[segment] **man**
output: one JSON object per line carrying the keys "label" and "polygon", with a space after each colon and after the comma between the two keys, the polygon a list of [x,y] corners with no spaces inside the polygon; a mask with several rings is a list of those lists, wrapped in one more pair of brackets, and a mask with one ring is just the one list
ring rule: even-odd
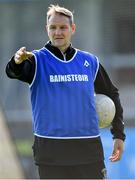
{"label": "man", "polygon": [[11,59],[7,65],[6,70],[8,77],[17,79],[29,83],[31,95],[32,110],[33,118],[33,128],[35,140],[33,147],[35,162],[38,167],[40,178],[78,178],[101,179],[105,178],[106,173],[104,161],[103,149],[99,133],[98,120],[94,100],[94,92],[98,93],[105,94],[111,98],[114,102],[116,107],[116,114],[112,124],[111,132],[113,135],[114,142],[112,154],[109,159],[113,162],[120,160],[122,155],[124,142],[125,138],[123,120],[123,112],[120,101],[118,90],[112,83],[103,67],[95,56],[87,52],[76,49],[71,45],[71,36],[75,33],[76,27],[74,23],[72,12],[62,7],[51,5],[47,13],[47,24],[46,28],[48,35],[50,41],[46,43],[45,47],[39,50],[28,52],[25,47],[20,48],[15,54],[15,56]]}

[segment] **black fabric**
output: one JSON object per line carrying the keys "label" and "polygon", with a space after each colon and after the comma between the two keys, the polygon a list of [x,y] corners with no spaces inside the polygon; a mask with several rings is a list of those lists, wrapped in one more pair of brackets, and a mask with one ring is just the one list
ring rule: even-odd
{"label": "black fabric", "polygon": [[6,67],[6,73],[9,78],[13,79],[17,79],[27,83],[31,84],[32,81],[35,73],[35,60],[33,55],[31,58],[32,59],[26,60],[22,63],[20,64],[16,64],[14,60],[14,55],[9,62]]}
{"label": "black fabric", "polygon": [[42,165],[38,166],[38,168],[40,179],[105,179],[107,175],[107,174],[104,163],[103,161],[99,161],[91,164],[80,165],[70,166],[54,166]]}
{"label": "black fabric", "polygon": [[74,55],[75,53],[75,49],[70,45],[64,53],[61,52],[58,48],[51,45],[51,42],[48,42],[45,46],[46,48],[56,56],[60,58],[58,59],[64,60],[64,58],[63,53],[65,56],[67,61],[71,59]]}
{"label": "black fabric", "polygon": [[43,138],[35,136],[35,141],[33,146],[33,150],[35,162],[37,164],[64,165],[69,165],[86,164],[94,162],[101,160],[105,160],[104,159],[103,149],[100,137],[96,138],[78,139],[65,139],[67,140],[61,139],[55,139]]}

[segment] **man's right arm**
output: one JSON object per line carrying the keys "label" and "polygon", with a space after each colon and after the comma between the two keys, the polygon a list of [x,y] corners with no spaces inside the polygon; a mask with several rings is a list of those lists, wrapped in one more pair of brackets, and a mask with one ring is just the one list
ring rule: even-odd
{"label": "man's right arm", "polygon": [[29,57],[30,58],[24,59],[19,63],[18,64],[15,60],[15,56],[14,55],[8,63],[6,67],[6,73],[8,77],[13,79],[17,79],[30,84],[32,81],[34,76],[35,70],[35,59],[33,55]]}
{"label": "man's right arm", "polygon": [[25,61],[20,64],[16,64],[14,60],[14,57],[12,57],[12,58],[8,63],[6,67],[6,73],[9,78],[21,80],[21,81],[31,84],[32,81],[34,76],[35,70],[35,59],[33,55],[30,59]]}

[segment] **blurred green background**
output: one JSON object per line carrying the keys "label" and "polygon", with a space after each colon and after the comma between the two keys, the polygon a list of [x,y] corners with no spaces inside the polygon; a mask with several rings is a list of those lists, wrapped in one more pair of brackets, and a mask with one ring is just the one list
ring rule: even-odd
{"label": "blurred green background", "polygon": [[[16,80],[11,80],[6,77],[5,70],[5,66],[9,60],[20,47],[26,46],[29,51],[43,47],[48,38],[45,31],[46,17],[46,12],[50,4],[58,4],[67,8],[74,12],[75,20],[77,27],[77,31],[73,38],[73,46],[80,49],[88,51],[97,55],[100,61],[108,71],[115,85],[119,88],[121,100],[124,110],[124,118],[126,131],[129,135],[126,142],[126,148],[124,157],[129,155],[133,165],[135,162],[135,153],[127,151],[130,149],[131,145],[129,141],[130,137],[134,137],[133,131],[135,127],[135,94],[134,96],[135,88],[135,38],[134,34],[135,30],[135,0],[58,0],[0,0],[0,105],[5,117],[8,128],[17,152],[24,173],[26,178],[38,178],[37,171],[33,160],[31,147],[33,143],[33,139],[31,119],[31,110],[28,84],[20,82]],[[114,169],[113,170],[111,174],[109,171],[109,178],[113,177],[112,173],[114,173],[117,179],[126,178],[126,179],[135,178],[135,174],[132,168],[128,167],[123,159],[122,163],[113,164]],[[108,138],[111,139],[109,129],[101,131],[102,137],[105,148],[105,152],[111,152],[112,143],[108,144]],[[126,168],[127,173],[122,176],[123,169]],[[107,161],[107,168],[111,168]],[[116,173],[114,170],[119,169]]]}

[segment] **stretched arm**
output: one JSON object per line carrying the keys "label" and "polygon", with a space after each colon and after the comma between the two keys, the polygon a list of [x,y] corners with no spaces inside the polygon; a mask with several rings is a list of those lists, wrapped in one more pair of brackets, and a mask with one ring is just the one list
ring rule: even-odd
{"label": "stretched arm", "polygon": [[6,67],[6,73],[9,78],[21,80],[21,81],[26,82],[30,84],[32,81],[34,76],[35,70],[35,60],[33,54],[25,50],[27,49],[23,47],[24,48],[20,48],[11,59],[8,63]]}

